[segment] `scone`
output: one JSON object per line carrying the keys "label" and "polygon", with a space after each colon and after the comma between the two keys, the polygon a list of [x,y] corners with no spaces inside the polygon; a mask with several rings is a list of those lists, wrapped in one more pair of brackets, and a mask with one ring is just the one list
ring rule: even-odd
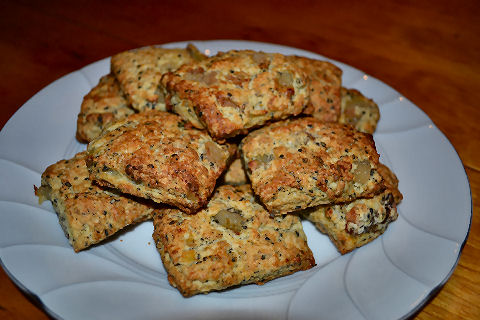
{"label": "scone", "polygon": [[116,188],[125,193],[153,200],[158,203],[166,203],[177,207],[187,212],[192,213],[205,205],[214,188],[217,179],[226,168],[229,161],[235,150],[231,145],[221,145],[212,140],[206,132],[193,128],[188,128],[183,120],[177,115],[160,111],[152,110],[133,115],[106,128],[101,135],[90,143],[87,148],[89,158],[87,163],[93,179],[102,185]]}
{"label": "scone", "polygon": [[97,137],[104,128],[109,125],[134,113],[134,109],[129,106],[117,81],[111,73],[102,77],[99,82],[83,99],[80,112],[77,118],[77,129],[76,136],[79,141],[87,143]]}
{"label": "scone", "polygon": [[219,140],[245,133],[250,129],[264,124],[269,121],[283,119],[293,115],[300,114],[308,102],[309,88],[305,73],[288,58],[280,54],[257,52],[249,50],[222,52],[215,56],[200,62],[182,66],[176,71],[165,74],[162,78],[162,85],[167,89],[166,100],[168,107],[198,128],[206,128],[214,139]]}
{"label": "scone", "polygon": [[342,70],[331,63],[324,61],[297,56],[289,56],[292,61],[305,72],[309,81],[310,90],[309,95],[309,102],[303,113],[314,117],[325,122],[337,122],[340,116],[341,100],[341,96]]}
{"label": "scone", "polygon": [[383,189],[383,179],[377,171],[379,156],[375,148],[375,144],[371,135],[359,132],[349,126],[336,123],[325,123],[311,117],[289,120],[275,123],[252,132],[241,141],[240,149],[253,189],[267,208],[273,214],[281,214],[322,204],[335,203],[350,201],[359,197],[371,197]]}
{"label": "scone", "polygon": [[378,169],[379,174],[384,178],[384,184],[388,190],[392,195],[394,197],[394,201],[397,205],[398,204],[402,201],[403,197],[402,193],[399,191],[398,187],[399,181],[396,175],[385,165],[380,163]]}
{"label": "scone", "polygon": [[222,184],[237,185],[247,184],[248,183],[248,179],[244,170],[241,159],[237,158],[231,164],[228,168],[223,176],[223,179]]}
{"label": "scone", "polygon": [[159,87],[162,74],[166,72],[175,70],[182,65],[205,57],[193,45],[189,45],[186,49],[170,49],[155,47],[146,47],[123,52],[115,55],[111,58],[111,69],[118,80],[121,88],[125,94],[128,101],[135,110],[142,111],[154,109],[158,110],[165,111],[165,106],[163,92],[162,88]]}
{"label": "scone", "polygon": [[395,175],[384,165],[380,165],[379,170],[385,179],[386,190],[378,195],[368,199],[358,199],[348,203],[329,206],[325,205],[315,208],[306,210],[303,214],[304,217],[314,223],[319,230],[328,235],[341,254],[344,254],[364,245],[380,236],[386,229],[389,223],[397,219],[398,215],[396,205],[401,201],[402,196],[398,189],[398,181]]}
{"label": "scone", "polygon": [[292,215],[273,217],[256,201],[249,185],[237,186],[224,185],[218,188],[206,208],[191,216],[175,209],[160,210],[154,217],[154,231],[153,236],[168,275],[169,282],[186,297],[215,290],[220,290],[234,286],[252,283],[262,284],[270,280],[313,267],[315,262],[298,216]]}
{"label": "scone", "polygon": [[78,252],[109,237],[129,225],[151,218],[154,211],[154,206],[146,202],[142,203],[109,190],[101,188],[91,182],[85,161],[86,153],[82,151],[69,160],[62,160],[48,167],[42,175],[41,186],[35,189],[35,193],[39,198],[40,203],[46,200],[50,200],[58,216],[60,224],[73,249]]}
{"label": "scone", "polygon": [[362,93],[355,89],[347,89],[342,87],[341,92],[342,99],[341,100],[341,113],[339,121],[341,123],[351,125],[357,130],[363,132],[372,134],[375,132],[380,116],[378,105],[372,100],[364,96]]}

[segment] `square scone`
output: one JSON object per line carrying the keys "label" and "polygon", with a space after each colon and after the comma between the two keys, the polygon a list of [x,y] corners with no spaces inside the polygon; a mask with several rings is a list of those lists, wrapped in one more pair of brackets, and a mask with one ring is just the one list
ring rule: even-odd
{"label": "square scone", "polygon": [[183,49],[171,49],[156,47],[146,47],[118,53],[111,58],[111,69],[119,82],[121,88],[125,94],[127,99],[133,108],[138,111],[143,111],[152,109],[165,111],[165,102],[162,88],[159,87],[162,74],[169,71],[173,71],[182,65],[205,57],[192,44]]}
{"label": "square scone", "polygon": [[176,209],[161,209],[154,217],[154,230],[153,237],[168,275],[169,282],[186,297],[198,294],[251,283],[262,284],[270,280],[314,267],[315,263],[312,253],[308,246],[299,217],[295,215],[288,215],[273,217],[256,201],[249,185],[235,186],[225,185],[217,188],[207,207],[193,215],[186,214]]}
{"label": "square scone", "polygon": [[151,218],[155,207],[151,204],[143,203],[122,195],[111,190],[104,189],[94,184],[89,178],[89,173],[85,161],[87,152],[82,152],[67,160],[62,160],[48,167],[42,175],[41,186],[35,189],[35,193],[39,198],[40,203],[46,200],[50,200],[58,216],[60,224],[73,249],[77,252],[106,239],[125,227]]}
{"label": "square scone", "polygon": [[160,111],[152,110],[133,115],[106,128],[98,138],[89,143],[87,150],[89,158],[87,164],[91,173],[91,178],[101,185],[116,188],[125,193],[153,200],[158,203],[165,203],[177,207],[186,212],[193,213],[205,205],[214,188],[217,179],[226,168],[232,155],[235,151],[235,145],[221,145],[212,140],[207,132],[190,127],[177,115]]}
{"label": "square scone", "polygon": [[384,233],[390,223],[398,218],[396,206],[402,199],[402,195],[398,189],[398,181],[395,175],[385,166],[380,163],[379,170],[385,178],[385,183],[386,187],[385,191],[371,198],[358,199],[348,203],[333,205],[324,205],[311,209],[307,209],[303,216],[308,220],[314,223],[319,230],[329,236],[332,241],[341,254],[345,254],[374,240]]}
{"label": "square scone", "polygon": [[330,62],[313,59],[297,56],[289,56],[292,61],[304,71],[308,78],[310,90],[309,93],[309,102],[303,113],[314,117],[325,122],[337,122],[340,116],[341,100],[342,70]]}
{"label": "square scone", "polygon": [[380,118],[380,112],[377,104],[373,100],[366,97],[359,91],[355,89],[341,88],[341,112],[339,120],[339,123],[347,124],[353,126],[356,130],[367,133],[373,134],[376,130],[377,124]]}
{"label": "square scone", "polygon": [[269,121],[283,119],[293,115],[300,114],[308,102],[309,88],[305,73],[284,55],[243,50],[239,51],[234,50],[226,52],[221,52],[214,56],[202,61],[182,66],[177,71],[166,73],[162,78],[162,84],[166,89],[166,101],[168,107],[198,128],[206,128],[215,140],[219,140],[245,133],[250,129],[264,124]]}
{"label": "square scone", "polygon": [[102,77],[97,85],[90,90],[90,91],[83,99],[80,112],[77,118],[77,128],[76,137],[81,142],[88,143],[99,135],[103,129],[114,122],[125,118],[136,112],[129,105],[116,79],[111,73]]}
{"label": "square scone", "polygon": [[361,197],[371,197],[384,188],[383,179],[377,171],[379,155],[376,150],[374,141],[371,135],[359,132],[349,126],[336,123],[326,123],[311,117],[297,119],[278,122],[249,133],[241,142],[240,149],[245,166],[254,191],[272,214],[282,214],[323,204],[345,202]]}

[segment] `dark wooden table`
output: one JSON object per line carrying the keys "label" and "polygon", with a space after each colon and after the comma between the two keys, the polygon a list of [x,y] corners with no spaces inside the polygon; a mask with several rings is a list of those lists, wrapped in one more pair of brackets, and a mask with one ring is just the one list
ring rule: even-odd
{"label": "dark wooden table", "polygon": [[[471,184],[473,203],[473,218],[470,234],[455,272],[439,293],[415,317],[419,319],[480,319],[480,216],[480,93],[480,3],[476,1],[316,1],[145,1],[49,1],[45,2],[3,0],[0,4],[0,92],[2,99],[0,129],[17,109],[39,90],[58,78],[95,61],[125,50],[146,45],[188,40],[239,39],[276,43],[313,51],[356,67],[392,86],[426,112],[455,147],[464,165]],[[33,304],[11,281],[0,268],[0,319],[48,319],[47,315]]]}

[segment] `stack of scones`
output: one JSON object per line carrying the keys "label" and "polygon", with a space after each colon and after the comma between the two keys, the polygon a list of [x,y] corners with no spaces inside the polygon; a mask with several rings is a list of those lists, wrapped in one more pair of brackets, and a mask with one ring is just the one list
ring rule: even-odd
{"label": "stack of scones", "polygon": [[402,199],[396,175],[381,163],[372,136],[380,117],[378,106],[356,90],[342,87],[342,71],[331,63],[303,57],[244,50],[234,50],[207,57],[192,45],[177,49],[147,47],[120,53],[112,57],[110,74],[103,76],[95,87],[84,97],[77,121],[77,140],[88,144],[86,150],[67,160],[62,160],[48,167],[42,175],[41,186],[34,190],[40,201],[51,200],[67,238],[76,252],[103,241],[129,225],[151,219],[154,226],[153,238],[168,275],[169,282],[185,297],[249,283],[258,284],[316,266],[301,223],[306,218],[329,237],[340,253],[345,254],[377,238],[397,216],[396,206]]}

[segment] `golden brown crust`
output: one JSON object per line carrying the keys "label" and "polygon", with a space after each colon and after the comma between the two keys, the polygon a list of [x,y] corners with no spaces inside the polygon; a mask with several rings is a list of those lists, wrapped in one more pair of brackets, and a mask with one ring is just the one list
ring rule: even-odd
{"label": "golden brown crust", "polygon": [[218,188],[206,208],[193,215],[188,215],[174,209],[161,210],[154,218],[154,232],[153,236],[168,274],[169,281],[186,297],[215,290],[221,290],[232,286],[253,283],[262,284],[267,281],[299,271],[309,269],[315,265],[314,258],[309,248],[298,216],[288,215],[272,218],[264,208],[256,202],[249,185],[237,186],[224,185]]}
{"label": "golden brown crust", "polygon": [[399,181],[397,177],[392,170],[391,170],[385,165],[379,162],[378,171],[380,174],[384,179],[384,183],[387,190],[388,188],[389,192],[391,192],[394,198],[395,203],[398,204],[402,201],[403,197],[401,193],[398,188]]}
{"label": "golden brown crust", "polygon": [[358,131],[372,134],[375,132],[377,124],[380,118],[380,114],[378,106],[374,101],[364,96],[362,93],[355,89],[347,89],[342,87],[341,92],[341,113],[339,121],[341,123],[351,125]]}
{"label": "golden brown crust", "polygon": [[115,78],[111,73],[102,77],[99,82],[83,99],[80,112],[77,118],[77,129],[76,136],[79,141],[87,143],[97,137],[105,127],[118,120],[123,119],[129,115],[134,113],[134,109],[130,108]]}
{"label": "golden brown crust", "polygon": [[281,214],[322,204],[344,202],[360,197],[371,197],[383,188],[382,178],[377,170],[379,156],[375,148],[375,144],[371,135],[355,131],[352,127],[335,123],[324,123],[317,119],[309,117],[278,122],[252,132],[243,139],[240,148],[250,181],[255,192],[272,214]]}
{"label": "golden brown crust", "polygon": [[159,87],[162,74],[166,72],[175,70],[185,63],[189,63],[201,57],[201,53],[191,45],[186,49],[168,49],[156,47],[146,47],[123,52],[115,55],[111,58],[111,68],[119,82],[122,89],[131,105],[135,110],[142,111],[153,109],[165,111],[165,103],[164,99],[163,88]]}
{"label": "golden brown crust", "polygon": [[339,251],[343,254],[347,253],[372,241],[381,235],[386,229],[389,223],[397,219],[398,215],[396,206],[401,200],[402,196],[398,189],[398,180],[387,178],[396,176],[385,166],[379,163],[379,169],[384,177],[390,183],[386,183],[387,189],[383,192],[369,199],[358,199],[348,203],[333,205],[323,205],[303,212],[304,217],[314,223],[321,232],[327,234]]}
{"label": "golden brown crust", "polygon": [[166,100],[170,108],[198,128],[206,128],[214,139],[220,140],[240,134],[244,134],[250,129],[264,124],[269,121],[281,119],[301,113],[308,101],[308,84],[304,72],[283,55],[244,50],[222,53],[201,62],[182,66],[176,71],[165,74],[161,80],[167,91]]}
{"label": "golden brown crust", "polygon": [[85,161],[86,153],[82,152],[69,160],[62,160],[48,167],[42,175],[41,186],[35,192],[41,203],[45,200],[50,200],[58,216],[61,225],[74,250],[78,252],[111,236],[118,231],[129,225],[151,218],[154,208],[151,204],[142,203],[108,190],[103,189],[91,182]]}
{"label": "golden brown crust", "polygon": [[99,184],[114,187],[126,193],[153,200],[158,203],[166,203],[177,207],[187,212],[192,213],[204,206],[213,190],[217,179],[226,168],[229,161],[234,152],[234,146],[228,145],[221,145],[213,141],[206,132],[185,126],[185,122],[177,115],[159,111],[152,110],[133,115],[109,127],[97,138],[88,145],[89,160],[88,164],[92,179],[97,180]]}
{"label": "golden brown crust", "polygon": [[341,84],[342,70],[330,62],[296,56],[289,56],[290,59],[305,72],[309,81],[310,90],[309,97],[309,102],[303,113],[314,117],[325,122],[337,122],[340,116],[341,98],[340,92],[341,88]]}

